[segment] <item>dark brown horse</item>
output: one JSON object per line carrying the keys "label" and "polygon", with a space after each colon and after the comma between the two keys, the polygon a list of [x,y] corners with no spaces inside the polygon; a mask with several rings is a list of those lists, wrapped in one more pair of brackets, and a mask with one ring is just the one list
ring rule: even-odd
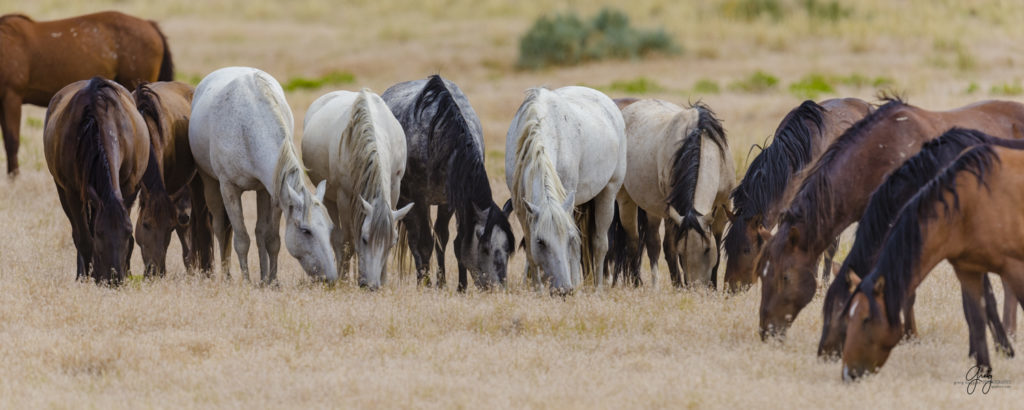
{"label": "dark brown horse", "polygon": [[1024,127],[1024,104],[1004,101],[984,101],[949,111],[929,111],[893,99],[849,128],[822,156],[811,169],[788,207],[780,216],[777,233],[769,239],[759,255],[756,266],[762,280],[762,298],[760,308],[760,332],[763,339],[771,335],[782,335],[803,307],[810,303],[816,288],[815,268],[818,257],[846,227],[860,218],[871,194],[887,174],[919,151],[924,142],[936,138],[951,127],[973,128],[1001,138],[1019,138]]}
{"label": "dark brown horse", "polygon": [[907,299],[938,263],[947,259],[953,266],[964,293],[965,316],[968,323],[971,349],[981,375],[990,375],[991,368],[984,332],[986,311],[978,308],[983,292],[983,279],[987,272],[999,273],[1016,294],[1024,294],[1024,231],[1024,209],[1020,205],[1024,200],[1024,150],[980,144],[969,149],[924,187],[908,202],[895,220],[872,271],[860,283],[852,282],[855,290],[844,311],[849,317],[843,353],[843,378],[848,380],[876,371],[882,366],[902,335],[899,312]]}
{"label": "dark brown horse", "polygon": [[137,110],[130,93],[122,86],[109,80],[95,77],[68,85],[56,94],[47,110],[44,131],[44,152],[49,170],[54,179],[62,206],[72,226],[72,236],[77,249],[77,277],[84,277],[91,272],[95,281],[119,284],[128,272],[133,243],[129,210],[140,188],[150,155],[150,140],[145,122]]}
{"label": "dark brown horse", "polygon": [[45,107],[57,91],[68,84],[95,76],[111,79],[133,90],[140,82],[173,80],[173,67],[170,50],[164,36],[155,22],[140,19],[117,12],[102,12],[60,20],[37,22],[24,15],[3,15],[0,19],[0,118],[7,158],[8,174],[16,176],[18,169],[17,153],[19,146],[21,105],[26,103]]}
{"label": "dark brown horse", "polygon": [[[795,191],[797,174],[806,167],[814,163],[845,130],[868,114],[874,108],[863,100],[852,98],[824,100],[820,105],[810,100],[805,101],[799,106],[790,111],[778,126],[772,141],[750,164],[745,175],[731,195],[734,208],[730,226],[725,237],[724,250],[728,256],[724,280],[729,289],[738,290],[754,284],[757,279],[754,269],[754,260],[764,243],[759,229],[771,230],[777,222],[777,216],[785,205],[786,192]],[[827,256],[823,269],[826,275],[831,272],[833,249]]]}
{"label": "dark brown horse", "polygon": [[[860,276],[870,272],[892,224],[906,203],[959,156],[966,148],[983,144],[991,144],[1019,148],[1024,148],[1024,141],[993,138],[976,131],[953,128],[940,137],[924,144],[920,152],[902,164],[873,193],[866,209],[857,226],[856,239],[838,274],[826,293],[823,308],[824,322],[818,355],[826,359],[837,358],[841,352],[846,333],[847,317],[843,313],[843,308],[851,293],[851,285],[859,280]],[[1012,356],[1013,352],[1006,330],[1011,330],[1016,324],[1010,322],[1012,315],[1004,315],[1005,328],[998,320],[997,304],[987,276],[984,281],[985,291],[985,309],[997,348]],[[904,334],[908,335],[914,332],[913,295],[910,294],[903,306]],[[1005,306],[1015,313],[1017,301],[1007,285],[1003,287],[1007,293]],[[964,306],[966,311],[980,307]]]}
{"label": "dark brown horse", "polygon": [[188,129],[193,87],[179,82],[158,82],[140,85],[134,92],[135,102],[147,124],[154,156],[152,160],[166,191],[158,192],[147,184],[140,197],[140,210],[135,233],[141,249],[147,276],[154,274],[162,276],[166,270],[166,254],[172,231],[176,232],[182,247],[184,264],[187,270],[200,269],[208,272],[212,267],[212,238],[208,214],[203,193],[201,178],[195,177],[196,169],[188,139]]}

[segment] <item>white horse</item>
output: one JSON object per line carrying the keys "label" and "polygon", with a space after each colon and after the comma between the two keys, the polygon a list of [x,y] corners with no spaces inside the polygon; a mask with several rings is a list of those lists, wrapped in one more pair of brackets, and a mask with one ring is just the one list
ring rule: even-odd
{"label": "white horse", "polygon": [[719,257],[719,243],[728,218],[726,210],[731,210],[730,194],[735,184],[734,166],[722,126],[710,109],[700,103],[686,108],[658,99],[645,99],[634,102],[621,103],[628,141],[628,168],[623,186],[618,196],[619,216],[628,236],[626,245],[631,273],[638,276],[639,250],[637,243],[637,208],[643,209],[647,214],[646,229],[648,233],[647,250],[651,260],[652,282],[657,282],[657,232],[662,220],[667,219],[664,249],[674,286],[682,286],[676,261],[681,262],[686,285],[704,284],[714,288]]}
{"label": "white horse", "polygon": [[406,168],[406,138],[401,126],[381,97],[364,88],[361,92],[335,91],[322,96],[312,103],[305,116],[302,153],[313,177],[327,179],[327,194],[325,202],[337,227],[332,236],[342,277],[346,279],[353,248],[358,256],[358,282],[361,287],[378,288],[386,281],[386,259],[397,240],[396,223],[408,213],[414,204],[410,203],[401,209],[393,210],[399,197],[400,184]]}
{"label": "white horse", "polygon": [[[626,171],[626,141],[622,115],[610,98],[593,89],[572,86],[553,90],[542,88],[530,89],[515,117],[506,137],[506,179],[517,216],[523,229],[528,264],[525,280],[536,284],[543,279],[556,292],[567,292],[581,285],[584,270],[595,275],[596,287],[602,287],[605,254],[608,248],[607,232],[613,218],[615,198],[621,187]],[[574,221],[573,210],[580,204],[582,208]],[[544,277],[537,275],[537,268],[543,269]]]}
{"label": "white horse", "polygon": [[276,281],[277,258],[280,248],[279,228],[282,211],[286,214],[285,244],[288,250],[300,263],[308,275],[332,282],[338,278],[329,236],[333,226],[321,201],[324,194],[324,181],[319,184],[315,197],[304,183],[303,165],[297,156],[293,143],[294,120],[281,87],[269,74],[253,68],[231,67],[220,69],[205,77],[197,87],[193,98],[189,134],[191,150],[204,184],[205,195],[212,217],[213,231],[220,245],[222,269],[229,278],[228,242],[232,233],[227,228],[234,230],[234,244],[243,276],[248,282],[249,276],[247,257],[250,241],[244,224],[241,197],[242,191],[253,190],[257,192],[258,219],[256,225],[256,237],[262,282],[266,284]]}

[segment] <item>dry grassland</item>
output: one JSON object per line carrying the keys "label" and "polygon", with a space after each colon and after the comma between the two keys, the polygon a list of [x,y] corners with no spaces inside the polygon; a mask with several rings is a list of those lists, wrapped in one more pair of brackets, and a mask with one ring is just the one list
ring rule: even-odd
{"label": "dry grassland", "polygon": [[[521,285],[522,254],[512,260],[508,293],[456,295],[452,290],[417,289],[407,275],[373,294],[344,285],[332,291],[309,285],[297,263],[283,251],[279,289],[185,276],[176,243],[169,253],[169,278],[151,282],[133,281],[118,290],[74,282],[74,247],[41,152],[41,108],[27,107],[23,115],[22,177],[0,183],[0,408],[293,408],[316,407],[507,408],[854,407],[925,408],[977,406],[1019,409],[1024,381],[1022,359],[993,358],[997,379],[1010,380],[1010,388],[968,396],[958,382],[971,364],[957,284],[945,264],[924,283],[918,294],[919,340],[898,346],[881,374],[850,386],[841,383],[839,364],[820,362],[814,354],[821,323],[819,296],[797,320],[785,343],[762,343],[756,335],[759,288],[735,296],[660,288],[616,289],[558,299],[526,291]],[[225,65],[260,66],[281,80],[347,70],[357,79],[343,88],[369,87],[380,93],[393,83],[438,72],[460,84],[484,121],[488,165],[499,204],[508,197],[502,174],[504,134],[527,86],[583,84],[600,87],[644,77],[663,90],[643,95],[681,102],[703,99],[724,119],[739,170],[744,170],[749,146],[768,137],[784,114],[800,101],[788,85],[808,75],[885,77],[913,103],[938,110],[985,98],[1017,98],[1024,53],[1024,6],[1012,1],[947,2],[944,8],[924,0],[842,2],[853,14],[834,23],[812,19],[792,0],[783,20],[740,21],[723,16],[720,2],[639,0],[621,3],[639,27],[664,26],[687,50],[678,56],[522,72],[514,70],[519,36],[539,14],[574,9],[587,17],[608,2],[483,0],[353,1],[342,4],[324,0],[279,2],[270,0],[134,1],[4,0],[0,9],[47,19],[112,8],[158,20],[170,39],[180,79],[196,78]],[[779,78],[779,86],[764,92],[744,92],[729,86],[759,70]],[[328,88],[288,93],[296,119]],[[836,84],[834,94],[872,99],[876,87]],[[720,84],[721,93],[695,94],[692,87],[701,79]],[[245,195],[252,230],[254,196]],[[142,262],[137,251],[132,262],[138,273]],[[450,251],[447,266],[456,266]]]}

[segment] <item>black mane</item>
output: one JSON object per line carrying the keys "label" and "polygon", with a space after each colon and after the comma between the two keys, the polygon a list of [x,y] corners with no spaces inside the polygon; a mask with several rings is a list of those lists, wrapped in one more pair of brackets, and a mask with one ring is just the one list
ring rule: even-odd
{"label": "black mane", "polygon": [[[898,323],[900,311],[912,278],[913,270],[919,262],[923,240],[921,226],[939,215],[935,204],[943,204],[943,214],[948,215],[959,211],[959,195],[955,181],[960,174],[966,172],[974,175],[982,186],[987,186],[985,180],[986,174],[993,164],[1001,161],[991,145],[985,144],[969,149],[920,189],[906,204],[894,222],[878,256],[878,260],[871,272],[862,282],[858,289],[866,295],[871,302],[871,311],[873,316],[877,311],[873,293],[874,285],[880,276],[885,278],[884,299],[887,309],[887,318],[890,324]],[[950,194],[952,201],[948,200],[946,194]]]}
{"label": "black mane", "polygon": [[115,109],[117,104],[116,90],[111,82],[99,77],[93,77],[82,89],[77,92],[70,104],[74,107],[81,107],[81,115],[77,130],[78,139],[77,144],[76,157],[81,170],[81,178],[80,185],[84,188],[81,193],[83,203],[89,203],[88,188],[92,188],[105,205],[121,207],[115,191],[120,188],[113,184],[111,169],[103,138],[105,134],[101,122],[100,116],[109,109]]}
{"label": "black mane", "polygon": [[677,231],[677,236],[681,236],[691,229],[695,230],[703,235],[704,233],[696,219],[702,215],[693,208],[693,201],[699,174],[701,147],[701,139],[705,135],[713,141],[723,153],[727,151],[727,144],[725,134],[722,126],[712,110],[705,104],[699,102],[689,107],[698,110],[698,120],[696,125],[679,146],[673,156],[671,175],[671,190],[666,200],[669,206],[675,209],[683,218],[682,226]]}

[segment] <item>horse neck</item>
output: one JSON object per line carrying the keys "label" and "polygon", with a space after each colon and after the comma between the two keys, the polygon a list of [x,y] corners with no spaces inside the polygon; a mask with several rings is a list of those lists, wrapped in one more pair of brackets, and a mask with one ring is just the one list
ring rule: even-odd
{"label": "horse neck", "polygon": [[[519,140],[516,154],[518,158],[516,162],[517,166],[514,182],[514,187],[521,201],[528,201],[539,206],[549,203],[559,206],[566,200],[567,194],[558,174],[556,168],[543,144],[543,136],[540,123],[538,122],[531,125],[527,125],[527,129]],[[516,204],[516,208],[520,208],[524,204]]]}
{"label": "horse neck", "polygon": [[285,190],[288,186],[303,197],[309,193],[307,188],[303,181],[304,169],[301,161],[296,154],[290,139],[286,138],[278,152],[278,156],[273,174],[272,182],[268,184],[265,177],[261,177],[265,186],[272,187],[269,191],[274,204],[284,205],[281,200],[289,197]]}

